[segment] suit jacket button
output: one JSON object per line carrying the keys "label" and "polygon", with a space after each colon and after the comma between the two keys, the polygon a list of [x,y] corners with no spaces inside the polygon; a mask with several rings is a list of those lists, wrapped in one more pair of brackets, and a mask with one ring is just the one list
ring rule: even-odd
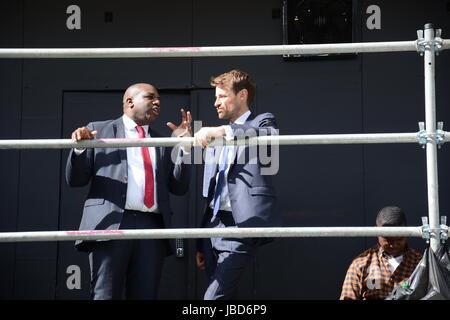
{"label": "suit jacket button", "polygon": [[125,198],[126,196],[126,194],[122,194],[122,197]]}

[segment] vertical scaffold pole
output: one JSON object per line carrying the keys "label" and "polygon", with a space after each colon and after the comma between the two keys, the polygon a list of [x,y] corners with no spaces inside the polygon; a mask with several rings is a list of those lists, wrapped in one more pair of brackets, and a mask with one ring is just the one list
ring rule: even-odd
{"label": "vertical scaffold pole", "polygon": [[[436,113],[435,90],[435,58],[436,48],[434,44],[435,36],[435,32],[433,24],[426,24],[424,28],[424,38],[425,42],[424,59],[425,102],[425,115],[426,133],[429,138],[426,147],[427,176],[428,209],[429,225],[432,230],[438,230],[440,226],[439,219],[439,208],[437,154],[437,142],[435,138],[436,134]],[[440,233],[431,232],[430,244],[433,251],[437,250],[440,240]]]}

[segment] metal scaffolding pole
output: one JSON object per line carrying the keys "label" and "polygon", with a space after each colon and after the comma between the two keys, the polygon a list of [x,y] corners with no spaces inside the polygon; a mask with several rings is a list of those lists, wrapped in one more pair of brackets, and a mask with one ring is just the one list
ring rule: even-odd
{"label": "metal scaffolding pole", "polygon": [[271,228],[223,228],[219,229],[209,228],[164,229],[115,230],[60,231],[11,232],[6,232],[0,233],[0,242],[21,242],[44,241],[62,241],[85,240],[141,239],[161,239],[194,238],[229,237],[249,238],[254,237],[268,237],[272,238],[277,237],[366,237],[387,236],[422,237],[422,227],[275,227]]}
{"label": "metal scaffolding pole", "polygon": [[[426,24],[424,28],[424,70],[425,92],[425,117],[426,131],[429,138],[426,147],[427,173],[428,210],[429,223],[431,230],[439,230],[439,207],[438,184],[437,144],[435,136],[436,132],[436,112],[435,89],[435,53],[439,50],[436,45],[435,31],[433,24]],[[430,245],[433,251],[437,250],[440,240],[440,233],[431,233]]]}
{"label": "metal scaffolding pole", "polygon": [[[420,132],[415,133],[383,133],[361,134],[334,134],[300,135],[264,136],[254,137],[247,139],[232,140],[228,141],[219,139],[211,143],[210,146],[221,145],[265,145],[269,144],[280,145],[302,145],[325,144],[359,144],[392,143],[420,143],[421,139]],[[70,139],[31,139],[9,140],[0,140],[0,149],[51,149],[74,148],[101,148],[124,147],[159,146],[173,147],[178,145],[183,146],[189,146],[193,144],[194,138],[182,138],[171,137],[167,138],[124,139],[103,139],[85,140],[75,143]]]}
{"label": "metal scaffolding pole", "polygon": [[[141,58],[164,57],[203,57],[226,56],[251,56],[274,55],[283,55],[302,54],[300,55],[324,54],[361,53],[382,52],[417,51],[417,45],[416,41],[396,41],[392,42],[378,42],[319,44],[291,45],[271,45],[237,46],[195,47],[174,47],[152,48],[14,48],[0,49],[0,58],[108,58]],[[443,49],[450,49],[450,40],[447,39],[442,42]]]}

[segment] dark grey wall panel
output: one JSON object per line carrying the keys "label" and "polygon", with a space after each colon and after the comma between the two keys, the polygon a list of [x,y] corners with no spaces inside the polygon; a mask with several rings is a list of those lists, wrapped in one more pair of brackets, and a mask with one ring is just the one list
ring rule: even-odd
{"label": "dark grey wall panel", "polygon": [[[20,116],[21,118],[22,88],[21,84],[22,76],[22,67],[21,63],[16,61],[7,63],[2,61],[0,64],[0,96],[3,102],[0,111],[0,139],[12,139],[20,137]],[[0,199],[2,206],[0,217],[0,231],[5,232],[16,231],[17,223],[18,197],[20,169],[19,163],[21,156],[21,151],[3,150],[0,153],[0,172],[2,187],[1,185]],[[10,297],[12,294],[14,274],[15,244],[10,244],[2,243],[0,246],[0,256],[2,257],[0,264],[0,283],[5,284],[0,287],[0,298]]]}
{"label": "dark grey wall panel", "polygon": [[[7,61],[0,61],[0,98],[2,102],[0,109],[0,139],[11,139],[20,138],[22,98],[22,62],[17,59]],[[0,201],[2,205],[0,217],[0,232],[6,232],[16,231],[17,225],[18,196],[20,169],[19,163],[21,155],[20,151],[6,150],[0,150],[0,168],[1,184]],[[4,2],[0,3],[0,47],[22,47],[22,1]],[[12,243],[0,243],[0,299],[11,298],[14,293],[14,278],[16,267],[16,245]]]}
{"label": "dark grey wall panel", "polygon": [[23,21],[22,11],[23,5],[23,0],[18,0],[16,1],[2,1],[0,4],[0,15],[2,19],[0,21],[0,47],[4,48],[13,47],[22,47]]}
{"label": "dark grey wall panel", "polygon": [[[177,1],[176,3],[135,0],[112,3],[108,1],[80,1],[76,3],[81,8],[81,30],[67,30],[66,25],[66,20],[69,16],[66,12],[66,8],[73,3],[69,1],[57,1],[42,0],[40,1],[25,1],[24,8],[24,16],[25,24],[24,39],[26,47],[145,47],[190,46],[192,34],[190,1]],[[43,73],[48,80],[52,79],[65,89],[90,89],[97,90],[107,88],[119,89],[127,86],[131,83],[144,81],[153,83],[159,87],[170,87],[177,88],[184,87],[189,83],[190,59],[130,59],[97,59],[75,59],[51,60],[44,70],[35,70],[39,74]],[[110,23],[105,23],[105,12],[111,12],[114,20]],[[49,71],[57,73],[52,75],[45,74]],[[44,67],[41,61],[37,61],[38,65]]]}
{"label": "dark grey wall panel", "polygon": [[281,2],[277,0],[261,1],[255,0],[245,1],[233,0],[227,1],[226,5],[213,2],[206,0],[193,1],[193,40],[195,46],[215,46],[238,45],[254,45],[277,44],[280,42],[274,40],[281,39],[281,20],[272,18],[272,8],[280,8]]}
{"label": "dark grey wall panel", "polygon": [[[16,245],[16,256],[14,278],[14,294],[8,299],[54,299],[55,295],[56,272],[56,243],[46,242],[38,242],[34,243],[21,243]],[[18,231],[26,231],[23,228]]]}
{"label": "dark grey wall panel", "polygon": [[[132,0],[124,2],[114,2],[103,0],[94,2],[85,0],[75,2],[65,0],[56,2],[48,0],[42,0],[36,1],[24,0],[25,39],[29,47],[52,47],[56,44],[62,47],[104,47],[112,46],[116,47],[127,46],[133,47],[146,46],[189,46],[191,42],[192,32],[191,10],[192,6],[190,1],[154,1]],[[75,3],[81,9],[81,30],[69,30],[66,26],[66,21],[70,14],[66,14],[66,8]],[[112,13],[112,22],[105,22],[105,12]]]}

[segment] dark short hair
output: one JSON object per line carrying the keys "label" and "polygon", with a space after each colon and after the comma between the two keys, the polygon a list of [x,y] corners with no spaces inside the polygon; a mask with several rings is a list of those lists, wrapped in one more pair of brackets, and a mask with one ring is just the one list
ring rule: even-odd
{"label": "dark short hair", "polygon": [[408,223],[407,222],[406,216],[402,208],[401,208],[397,206],[386,206],[379,211],[376,220],[376,225],[379,226],[404,226]]}
{"label": "dark short hair", "polygon": [[210,82],[211,86],[216,87],[220,85],[229,85],[232,90],[236,94],[243,89],[245,89],[248,91],[248,95],[247,104],[250,106],[255,96],[256,89],[256,85],[254,80],[246,73],[240,70],[235,69],[215,77],[212,77]]}

